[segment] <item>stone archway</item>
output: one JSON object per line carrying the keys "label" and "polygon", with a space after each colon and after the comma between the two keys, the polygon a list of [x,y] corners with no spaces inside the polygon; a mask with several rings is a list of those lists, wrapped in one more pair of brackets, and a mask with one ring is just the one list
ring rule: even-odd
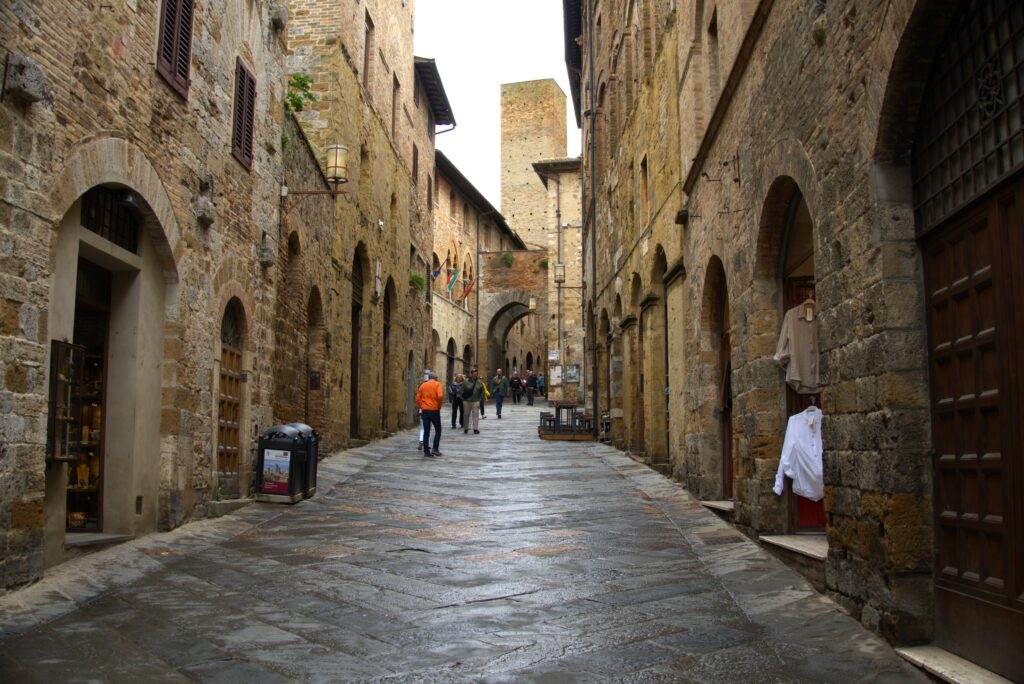
{"label": "stone archway", "polygon": [[[168,194],[155,169],[141,149],[126,139],[105,137],[85,141],[73,150],[61,170],[46,184],[52,189],[39,211],[48,213],[56,230],[50,234],[51,273],[48,280],[46,332],[49,339],[74,341],[88,324],[106,336],[89,336],[100,341],[96,358],[102,369],[102,394],[111,400],[96,414],[96,427],[89,431],[88,443],[102,444],[88,464],[79,463],[74,473],[64,464],[38,472],[44,485],[42,542],[44,566],[65,560],[65,533],[78,531],[114,534],[142,534],[178,524],[183,514],[166,506],[172,484],[196,475],[195,471],[178,473],[185,465],[164,461],[165,454],[176,453],[180,433],[161,432],[161,411],[180,411],[177,374],[160,373],[164,364],[190,352],[184,346],[169,352],[163,341],[178,332],[178,258],[183,248],[180,231]],[[83,206],[92,202],[97,193],[116,196],[116,212],[130,212],[136,239],[131,246],[116,242],[83,219]],[[107,492],[94,507],[98,512],[92,528],[70,515],[68,486],[71,481],[85,489]],[[80,273],[92,282],[106,281],[105,296],[89,322],[77,314],[91,308],[77,305],[85,291],[79,288]],[[200,480],[206,485],[210,474],[207,468]]]}
{"label": "stone archway", "polygon": [[502,366],[505,356],[505,339],[513,325],[531,313],[529,303],[531,298],[537,298],[536,294],[517,289],[509,289],[496,294],[480,295],[487,300],[482,302],[479,320],[486,323],[486,338],[480,342],[485,343],[485,352],[478,361],[485,358],[487,363],[478,365],[492,370]]}

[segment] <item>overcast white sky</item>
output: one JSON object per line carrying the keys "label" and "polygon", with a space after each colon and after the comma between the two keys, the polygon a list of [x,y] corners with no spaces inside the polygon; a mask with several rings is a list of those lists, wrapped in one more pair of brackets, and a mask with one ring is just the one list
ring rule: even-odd
{"label": "overcast white sky", "polygon": [[436,137],[437,146],[493,205],[500,209],[500,83],[554,78],[567,96],[567,157],[580,153],[580,132],[576,127],[564,58],[562,3],[558,0],[519,0],[515,2],[496,0],[416,0],[414,46],[416,55],[435,59],[457,123],[455,130]]}

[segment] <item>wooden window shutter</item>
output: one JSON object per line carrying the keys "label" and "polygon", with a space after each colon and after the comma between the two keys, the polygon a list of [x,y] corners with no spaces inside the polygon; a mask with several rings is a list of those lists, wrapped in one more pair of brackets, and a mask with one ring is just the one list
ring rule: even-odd
{"label": "wooden window shutter", "polygon": [[232,154],[247,168],[251,168],[253,157],[254,123],[255,117],[256,82],[254,77],[245,66],[240,58],[236,58],[236,75],[235,98],[232,133]]}
{"label": "wooden window shutter", "polygon": [[171,87],[183,97],[187,97],[190,81],[190,67],[194,0],[164,0],[161,21],[157,62],[157,71],[168,83]]}

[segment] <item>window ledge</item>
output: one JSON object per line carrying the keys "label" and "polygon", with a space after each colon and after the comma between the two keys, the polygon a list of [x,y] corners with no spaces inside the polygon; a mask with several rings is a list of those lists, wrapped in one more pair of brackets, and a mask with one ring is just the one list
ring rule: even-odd
{"label": "window ledge", "polygon": [[735,508],[735,502],[731,500],[725,500],[723,501],[701,501],[700,503],[706,508],[724,512],[733,512]]}

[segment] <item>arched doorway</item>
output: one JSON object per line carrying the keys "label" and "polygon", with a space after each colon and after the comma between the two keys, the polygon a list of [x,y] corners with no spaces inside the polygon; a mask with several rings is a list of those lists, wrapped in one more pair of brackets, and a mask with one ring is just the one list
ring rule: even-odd
{"label": "arched doorway", "polygon": [[1024,69],[1020,46],[1024,23],[1024,7],[1012,0],[986,0],[958,5],[961,9],[938,46],[918,111],[912,159],[916,233],[923,261],[930,394],[934,521],[935,643],[1015,681],[1024,681],[1021,636],[1024,632],[1024,481],[1024,320],[1019,311],[1024,293],[1024,145],[1021,141]]}
{"label": "arched doorway", "polygon": [[533,356],[532,352],[527,352],[526,359],[526,370],[533,370]]}
{"label": "arched doorway", "polygon": [[[45,473],[43,563],[48,566],[65,560],[68,537],[77,533],[102,534],[141,534],[156,529],[161,467],[161,393],[165,327],[169,289],[178,280],[165,229],[150,201],[167,201],[159,187],[142,185],[146,196],[121,184],[102,184],[86,187],[66,211],[54,233],[52,273],[49,285],[48,319],[39,323],[50,341],[50,380],[53,390],[47,410],[52,421]],[[65,191],[100,173],[117,175],[122,169],[105,167],[101,170],[77,167],[72,181],[65,182]],[[215,452],[211,443],[204,477],[213,476]],[[141,170],[151,170],[140,153],[135,158]],[[136,155],[129,147],[116,160]],[[219,323],[219,310],[208,312]]]}
{"label": "arched doorway", "polygon": [[646,348],[651,370],[648,382],[646,409],[649,420],[645,420],[652,438],[646,447],[653,463],[667,464],[669,455],[669,393],[667,389],[671,384],[668,377],[668,316],[665,296],[664,277],[667,271],[667,259],[663,249],[659,244],[655,250],[655,256],[651,274],[649,295],[643,308],[642,325],[645,332]]}
{"label": "arched doorway", "polygon": [[712,443],[708,453],[715,455],[717,476],[719,484],[718,492],[708,491],[703,492],[704,496],[720,496],[727,500],[733,499],[735,494],[734,484],[735,476],[734,461],[732,365],[731,320],[726,275],[721,260],[715,256],[710,259],[705,275],[701,320],[702,372],[705,390],[703,394],[705,419],[707,427],[705,433]]}
{"label": "arched doorway", "polygon": [[385,286],[383,308],[382,351],[381,379],[382,385],[382,431],[390,432],[389,418],[390,390],[391,379],[390,375],[391,351],[392,304],[394,296],[394,285],[392,279],[389,277]]}
{"label": "arched doorway", "polygon": [[240,462],[241,448],[243,343],[245,336],[245,319],[241,302],[236,298],[232,298],[225,309],[221,322],[220,337],[221,341],[218,395],[217,459],[216,468],[218,489],[229,498],[238,498],[240,494]]}
{"label": "arched doorway", "polygon": [[596,352],[598,356],[598,371],[600,375],[598,391],[600,395],[598,399],[599,407],[599,438],[608,439],[611,426],[610,420],[604,420],[604,414],[610,415],[611,400],[610,379],[610,355],[611,333],[609,317],[606,309],[601,309]]}
{"label": "arched doorway", "polygon": [[454,381],[454,377],[456,373],[455,369],[456,355],[456,344],[453,338],[449,338],[446,354],[446,368],[445,375],[447,382],[449,385]]}
{"label": "arched doorway", "polygon": [[356,438],[360,436],[359,424],[360,418],[359,406],[360,402],[360,368],[362,325],[362,318],[365,277],[361,255],[357,252],[353,261],[352,280],[351,315],[351,345],[349,393],[350,397],[350,438]]}
{"label": "arched doorway", "polygon": [[630,314],[627,318],[629,322],[625,329],[628,341],[627,348],[628,352],[627,375],[630,386],[626,397],[629,420],[630,450],[637,454],[644,454],[646,445],[645,430],[644,397],[646,376],[645,369],[647,361],[644,348],[644,335],[641,305],[643,294],[643,286],[639,275],[634,273],[631,280],[630,293]]}
{"label": "arched doorway", "polygon": [[[805,197],[794,184],[789,190],[783,238],[781,267],[780,271],[782,299],[781,316],[785,326],[785,320],[792,310],[793,316],[809,321],[817,316],[815,263],[814,254],[814,226]],[[794,532],[824,532],[825,522],[824,500],[813,501],[792,492],[790,479],[786,478],[786,488],[788,500],[788,528]],[[808,387],[794,388],[791,383],[785,385],[786,407],[786,419],[813,406],[820,406],[820,391]],[[789,364],[797,363],[796,359],[790,359]],[[817,342],[813,351],[817,355]]]}

